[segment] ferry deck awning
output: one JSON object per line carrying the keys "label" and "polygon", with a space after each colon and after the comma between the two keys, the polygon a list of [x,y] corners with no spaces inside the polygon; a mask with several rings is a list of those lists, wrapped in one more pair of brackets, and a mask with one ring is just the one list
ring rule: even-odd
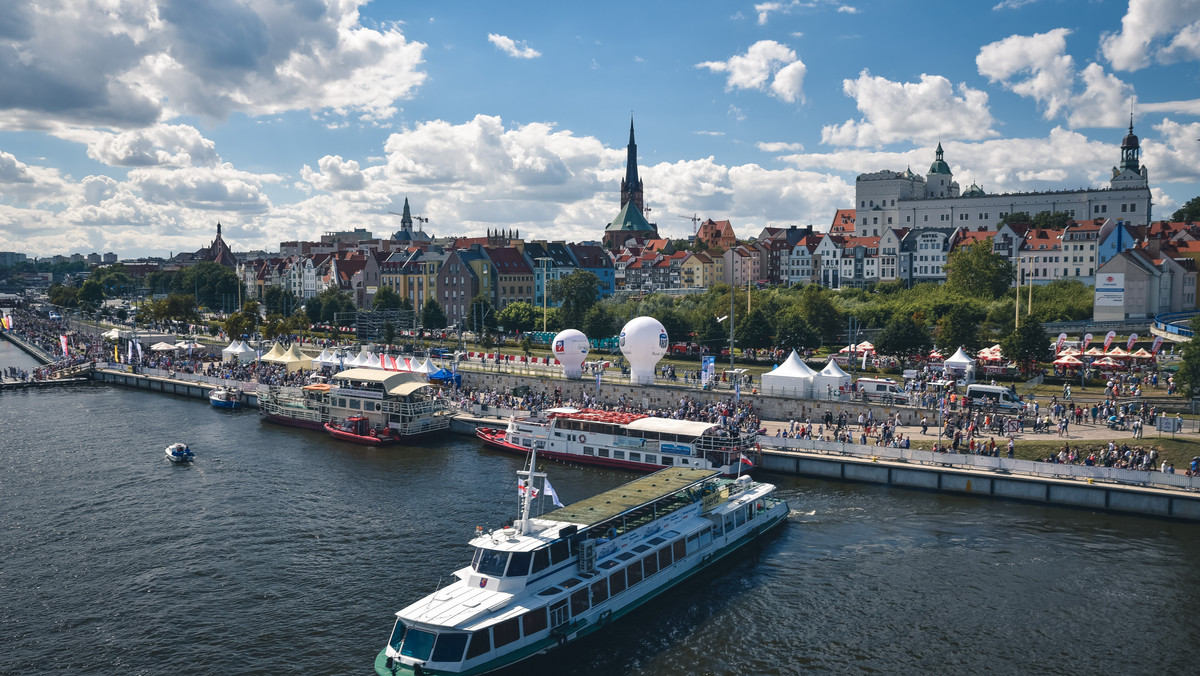
{"label": "ferry deck awning", "polygon": [[661,499],[719,474],[716,470],[668,468],[634,480],[621,486],[542,515],[538,520],[591,526],[650,502]]}
{"label": "ferry deck awning", "polygon": [[672,419],[668,418],[646,417],[631,422],[623,426],[628,430],[642,432],[652,432],[697,437],[717,426],[713,423]]}

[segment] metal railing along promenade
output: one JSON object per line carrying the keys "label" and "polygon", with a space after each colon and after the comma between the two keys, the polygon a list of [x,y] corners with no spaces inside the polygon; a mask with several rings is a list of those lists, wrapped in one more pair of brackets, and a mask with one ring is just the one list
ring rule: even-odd
{"label": "metal railing along promenade", "polygon": [[1185,474],[1168,474],[1155,470],[1140,470],[1093,466],[1053,463],[988,456],[950,453],[807,439],[760,436],[758,441],[764,450],[798,450],[850,456],[866,459],[874,458],[934,466],[942,466],[1026,475],[1044,478],[1102,481],[1155,488],[1195,491],[1200,490],[1200,477],[1189,477]]}

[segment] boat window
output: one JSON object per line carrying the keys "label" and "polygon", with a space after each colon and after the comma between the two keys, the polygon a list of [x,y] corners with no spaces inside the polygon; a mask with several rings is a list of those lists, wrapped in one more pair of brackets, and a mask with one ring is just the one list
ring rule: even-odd
{"label": "boat window", "polygon": [[734,523],[732,515],[726,515],[724,518],[724,530],[727,532],[734,528]]}
{"label": "boat window", "polygon": [[403,643],[401,650],[401,655],[413,658],[419,660],[425,660],[429,659],[434,643],[435,634],[428,631],[416,628],[413,628],[408,631]]}
{"label": "boat window", "polygon": [[460,662],[467,644],[468,634],[462,633],[443,633],[438,635],[434,650],[433,651],[432,661],[439,662]]}
{"label": "boat window", "polygon": [[645,462],[650,463],[656,463],[657,459],[657,457],[656,456],[647,454],[645,457]]}
{"label": "boat window", "polygon": [[745,507],[741,507],[734,512],[735,521],[734,522],[736,527],[742,526],[746,520],[746,511]]}
{"label": "boat window", "polygon": [[568,601],[565,599],[553,603],[549,608],[550,627],[557,627],[568,622],[569,618],[568,605]]}
{"label": "boat window", "polygon": [[636,452],[629,452],[629,461],[641,462],[641,454]]}
{"label": "boat window", "polygon": [[516,641],[520,638],[520,617],[515,617],[499,623],[493,627],[493,641],[494,647],[498,648]]}
{"label": "boat window", "polygon": [[649,550],[651,548],[645,544],[640,544],[633,548],[633,552],[641,553]]}
{"label": "boat window", "polygon": [[627,574],[628,587],[632,587],[641,582],[643,576],[642,573],[642,568],[639,562],[635,562],[626,569]]}
{"label": "boat window", "polygon": [[622,561],[627,561],[633,558],[634,554],[630,552],[622,552],[616,557]]}
{"label": "boat window", "polygon": [[381,403],[377,402],[374,405],[374,410],[377,411],[381,411],[382,407]]}
{"label": "boat window", "polygon": [[654,554],[652,554],[642,559],[644,573],[644,577],[648,578],[658,572],[658,557]]}
{"label": "boat window", "polygon": [[583,449],[583,454],[586,455],[590,456],[594,455],[594,448],[592,447],[585,446]]}
{"label": "boat window", "polygon": [[598,453],[599,457],[609,457],[609,450],[607,449],[602,448],[601,450],[600,448]]}
{"label": "boat window", "polygon": [[571,615],[578,616],[587,611],[590,607],[589,600],[589,590],[586,586],[572,593],[570,597],[571,607]]}
{"label": "boat window", "polygon": [[498,577],[503,577],[509,556],[508,552],[485,549],[479,549],[474,568],[476,572],[482,575],[486,575]]}
{"label": "boat window", "polygon": [[617,561],[610,559],[599,564],[600,568],[607,570],[619,565]]}
{"label": "boat window", "polygon": [[473,633],[466,656],[468,660],[485,654],[490,651],[491,647],[490,642],[490,633],[488,629],[484,629]]}
{"label": "boat window", "polygon": [[547,611],[545,607],[541,607],[526,612],[522,617],[524,636],[529,637],[547,628]]}
{"label": "boat window", "polygon": [[674,459],[668,456],[661,456],[661,464],[665,466],[672,466]]}
{"label": "boat window", "polygon": [[647,542],[647,544],[653,546],[658,546],[666,541],[661,537],[654,537]]}
{"label": "boat window", "polygon": [[397,620],[389,643],[393,649],[398,650],[403,641],[407,626],[401,620]]}
{"label": "boat window", "polygon": [[572,577],[560,583],[563,588],[569,589],[579,584],[581,580],[578,578]]}
{"label": "boat window", "polygon": [[551,564],[557,564],[562,562],[569,558],[569,543],[565,540],[558,540],[550,545]]}
{"label": "boat window", "polygon": [[548,567],[550,559],[548,548],[543,547],[534,551],[533,554],[533,559],[532,572],[536,573]]}
{"label": "boat window", "polygon": [[591,599],[593,605],[597,605],[607,600],[608,596],[608,584],[606,579],[603,578],[592,584],[591,589]]}
{"label": "boat window", "polygon": [[[700,534],[693,534],[688,536],[686,542],[686,552],[693,553],[698,550]],[[680,558],[678,551],[676,553],[676,558]]]}
{"label": "boat window", "polygon": [[672,549],[669,547],[664,547],[657,552],[658,560],[658,565],[660,569],[664,569],[670,566],[673,561]]}
{"label": "boat window", "polygon": [[625,452],[621,450],[613,450],[613,457],[616,459],[625,459]]}
{"label": "boat window", "polygon": [[686,557],[687,555],[687,544],[684,539],[679,539],[672,544],[673,552],[673,558],[677,561]]}
{"label": "boat window", "polygon": [[626,589],[626,578],[623,571],[619,571],[609,578],[609,584],[610,596],[615,596]]}
{"label": "boat window", "polygon": [[706,527],[701,533],[701,546],[705,546],[711,543],[713,535],[713,527]]}
{"label": "boat window", "polygon": [[524,576],[529,573],[532,554],[531,552],[514,552],[511,556],[506,575],[508,577],[515,577]]}
{"label": "boat window", "polygon": [[349,408],[354,409],[361,409],[360,400],[354,399],[349,399]]}

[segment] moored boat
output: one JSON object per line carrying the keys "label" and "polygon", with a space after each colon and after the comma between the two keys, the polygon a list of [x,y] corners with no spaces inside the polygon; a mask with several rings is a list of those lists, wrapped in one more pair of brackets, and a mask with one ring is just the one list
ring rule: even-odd
{"label": "moored boat", "polygon": [[328,395],[332,386],[326,383],[315,383],[298,388],[292,387],[260,387],[257,391],[260,415],[266,420],[280,424],[308,429],[323,430],[330,417]]}
{"label": "moored boat", "polygon": [[569,462],[606,466],[638,471],[656,471],[665,467],[680,467],[714,469],[729,477],[752,470],[758,463],[760,452],[755,433],[731,430],[717,424],[590,409],[557,408],[523,419],[510,419],[507,428],[479,427],[475,434],[491,448],[528,455],[535,447],[539,456]]}
{"label": "moored boat", "polygon": [[[546,474],[534,471],[539,450],[532,447],[528,468],[520,473],[521,517],[510,527],[486,531],[477,527],[472,564],[454,572],[457,580],[397,612],[392,635],[373,663],[377,674],[482,674],[501,669],[599,631],[663,592],[759,538],[788,517],[788,503],[774,496],[775,487],[743,476],[724,479],[713,469],[671,467],[538,517],[531,514],[537,480]],[[548,481],[542,484],[542,494],[553,494]]]}
{"label": "moored boat", "polygon": [[209,398],[211,406],[220,408],[237,409],[241,407],[242,401],[242,393],[239,388],[230,386],[218,386],[211,391]]}
{"label": "moored boat", "polygon": [[174,463],[189,463],[194,461],[195,456],[193,451],[184,443],[175,443],[166,447],[165,452],[167,459]]}
{"label": "moored boat", "polygon": [[399,436],[394,436],[390,428],[378,426],[372,426],[371,421],[363,416],[352,416],[341,421],[326,423],[323,428],[332,436],[337,439],[367,445],[381,445],[394,443],[400,440]]}

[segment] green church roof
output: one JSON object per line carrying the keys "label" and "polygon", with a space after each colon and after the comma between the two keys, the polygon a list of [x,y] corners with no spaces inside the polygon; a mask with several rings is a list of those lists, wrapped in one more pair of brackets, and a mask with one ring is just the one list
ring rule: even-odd
{"label": "green church roof", "polygon": [[655,228],[651,226],[634,202],[631,200],[624,205],[610,224],[604,230],[609,231],[652,232],[656,232]]}

